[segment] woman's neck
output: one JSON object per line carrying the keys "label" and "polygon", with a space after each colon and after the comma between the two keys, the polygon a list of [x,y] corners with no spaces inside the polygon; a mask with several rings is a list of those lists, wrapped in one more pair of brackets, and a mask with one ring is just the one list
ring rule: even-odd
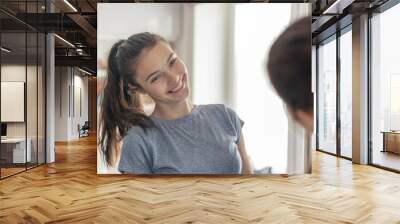
{"label": "woman's neck", "polygon": [[165,105],[167,104],[156,104],[155,107],[154,111],[151,116],[152,116],[165,120],[173,120],[181,118],[191,113],[193,106],[188,100],[187,100],[171,105],[172,104]]}

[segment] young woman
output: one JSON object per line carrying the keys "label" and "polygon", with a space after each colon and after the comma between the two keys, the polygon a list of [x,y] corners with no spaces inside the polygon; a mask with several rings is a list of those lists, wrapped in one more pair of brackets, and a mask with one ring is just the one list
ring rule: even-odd
{"label": "young woman", "polygon": [[[223,105],[194,105],[188,100],[189,92],[189,85],[187,68],[165,39],[158,35],[146,32],[133,35],[127,39],[119,41],[113,45],[108,60],[108,74],[101,108],[100,129],[100,148],[108,165],[114,166],[118,162],[118,170],[122,173],[147,174],[151,173],[160,174],[224,174],[253,173],[245,148],[243,136],[241,130],[243,123],[233,110]],[[152,98],[155,103],[154,112],[149,116],[144,113],[140,95],[145,93]]]}

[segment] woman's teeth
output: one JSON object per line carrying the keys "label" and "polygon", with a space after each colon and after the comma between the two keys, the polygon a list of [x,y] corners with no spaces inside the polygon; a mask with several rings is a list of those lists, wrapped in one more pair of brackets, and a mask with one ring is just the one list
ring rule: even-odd
{"label": "woman's teeth", "polygon": [[178,92],[183,86],[183,77],[182,77],[179,82],[178,86],[168,92],[173,93]]}
{"label": "woman's teeth", "polygon": [[180,89],[182,85],[181,81],[180,81],[177,87],[171,90],[171,92],[175,92]]}

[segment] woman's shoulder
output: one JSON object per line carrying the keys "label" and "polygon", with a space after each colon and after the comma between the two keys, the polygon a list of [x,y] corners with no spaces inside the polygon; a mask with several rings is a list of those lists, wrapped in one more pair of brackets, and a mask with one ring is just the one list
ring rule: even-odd
{"label": "woman's shoulder", "polygon": [[143,142],[147,139],[151,137],[153,131],[151,127],[145,129],[139,126],[132,126],[127,132],[123,139],[123,142]]}
{"label": "woman's shoulder", "polygon": [[199,109],[202,110],[209,110],[213,111],[214,110],[221,111],[225,111],[228,107],[224,104],[201,104],[203,105],[198,105]]}
{"label": "woman's shoulder", "polygon": [[233,119],[233,118],[237,116],[235,111],[230,107],[224,104],[208,104],[204,105],[201,105],[199,109],[200,113],[204,116],[209,117],[207,118],[213,117],[219,121],[229,121]]}
{"label": "woman's shoulder", "polygon": [[219,118],[223,118],[228,120],[230,122],[236,122],[236,120],[240,120],[240,123],[243,123],[243,121],[241,121],[236,112],[230,106],[223,104],[210,104],[206,105],[203,105],[206,114],[211,115],[209,114],[213,114]]}
{"label": "woman's shoulder", "polygon": [[232,109],[228,106],[224,104],[205,104],[203,105],[199,105],[200,110],[211,112],[214,112],[226,114],[230,114],[234,113],[233,109]]}

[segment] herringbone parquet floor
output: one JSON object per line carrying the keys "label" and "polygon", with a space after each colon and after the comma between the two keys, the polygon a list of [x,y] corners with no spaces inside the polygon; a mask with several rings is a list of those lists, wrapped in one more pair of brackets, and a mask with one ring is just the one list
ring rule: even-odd
{"label": "herringbone parquet floor", "polygon": [[279,176],[236,177],[232,176],[194,176],[179,177],[97,176],[96,171],[96,149],[94,136],[67,144],[58,144],[56,148],[56,163],[39,167],[24,173],[0,181],[0,223],[372,223],[400,223],[400,175],[367,166],[353,165],[348,161],[317,152],[313,153],[313,174],[287,177]]}

